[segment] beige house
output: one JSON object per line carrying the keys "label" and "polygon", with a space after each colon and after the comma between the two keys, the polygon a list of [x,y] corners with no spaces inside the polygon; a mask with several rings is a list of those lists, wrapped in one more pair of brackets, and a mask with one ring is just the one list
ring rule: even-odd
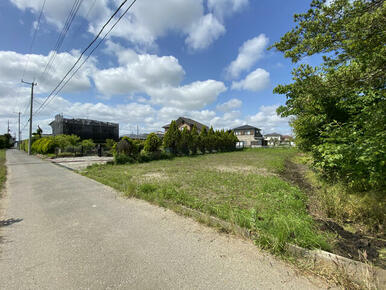
{"label": "beige house", "polygon": [[236,147],[240,148],[247,147],[260,147],[264,145],[264,139],[261,133],[261,129],[248,125],[244,125],[233,129],[234,133],[238,139],[239,141],[236,145]]}
{"label": "beige house", "polygon": [[272,133],[264,135],[264,139],[266,140],[268,146],[277,146],[281,143],[283,136],[281,134],[277,133]]}
{"label": "beige house", "polygon": [[[199,134],[203,127],[209,128],[205,125],[194,120],[184,117],[179,117],[176,121],[176,123],[179,129],[180,130],[182,131],[185,127],[189,130],[193,130],[192,129],[195,124],[198,132]],[[165,129],[165,134],[171,125],[169,124],[162,127]]]}

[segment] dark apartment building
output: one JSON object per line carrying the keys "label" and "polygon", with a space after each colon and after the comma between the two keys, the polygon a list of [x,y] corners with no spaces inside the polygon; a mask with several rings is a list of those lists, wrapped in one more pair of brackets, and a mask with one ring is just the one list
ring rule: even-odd
{"label": "dark apartment building", "polygon": [[106,139],[110,139],[119,140],[119,124],[86,119],[73,119],[65,118],[59,114],[55,116],[55,120],[49,124],[52,128],[53,136],[63,134],[69,135],[73,134],[78,136],[82,139],[91,139],[97,143],[104,143]]}

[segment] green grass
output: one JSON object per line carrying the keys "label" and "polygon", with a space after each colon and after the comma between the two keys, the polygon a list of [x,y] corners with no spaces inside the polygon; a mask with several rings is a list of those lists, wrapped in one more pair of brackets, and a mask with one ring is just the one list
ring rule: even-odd
{"label": "green grass", "polygon": [[209,154],[192,157],[181,157],[170,160],[164,160],[141,164],[121,165],[98,165],[87,168],[82,174],[123,192],[126,196],[140,198],[162,206],[182,205],[222,219],[257,232],[258,236],[257,243],[266,248],[279,252],[284,251],[286,243],[290,242],[306,248],[315,248],[330,249],[324,237],[317,231],[312,219],[308,214],[306,208],[306,196],[300,190],[281,179],[278,175],[284,168],[284,161],[297,153],[296,149],[272,149],[260,148],[228,153]]}
{"label": "green grass", "polygon": [[0,195],[3,188],[4,184],[6,180],[6,175],[5,156],[5,151],[6,150],[2,149],[0,151]]}

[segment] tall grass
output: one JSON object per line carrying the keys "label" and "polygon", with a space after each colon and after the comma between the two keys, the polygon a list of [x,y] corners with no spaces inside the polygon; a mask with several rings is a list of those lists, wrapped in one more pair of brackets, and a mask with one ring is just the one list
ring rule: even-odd
{"label": "tall grass", "polygon": [[6,158],[5,153],[5,149],[1,149],[0,152],[0,195],[3,188],[4,184],[6,180],[6,169],[5,162]]}
{"label": "tall grass", "polygon": [[288,243],[293,243],[303,247],[329,249],[329,246],[322,235],[317,231],[313,221],[306,211],[306,196],[300,190],[281,179],[277,174],[284,169],[284,160],[297,153],[294,149],[264,149],[247,150],[242,152],[221,153],[192,157],[184,157],[142,164],[122,165],[106,165],[89,167],[83,174],[123,192],[127,196],[140,198],[164,206],[172,204],[185,206],[222,219],[257,232],[257,242],[262,246],[278,252],[283,251]]}
{"label": "tall grass", "polygon": [[[314,196],[313,201],[317,203],[316,205],[327,218],[332,218],[343,224],[346,222],[358,224],[369,232],[377,234],[384,234],[386,222],[386,197],[385,190],[381,191],[377,191],[357,192],[341,182],[337,181],[333,182],[328,182],[321,177],[318,172],[308,169],[304,174],[307,181],[314,189]],[[312,159],[307,155],[299,156],[292,159],[295,163],[301,163],[311,168]]]}

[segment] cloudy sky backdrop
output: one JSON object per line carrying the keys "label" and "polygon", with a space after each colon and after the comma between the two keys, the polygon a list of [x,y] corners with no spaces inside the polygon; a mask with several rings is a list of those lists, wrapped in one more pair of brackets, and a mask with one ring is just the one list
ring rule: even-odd
{"label": "cloudy sky backdrop", "polygon": [[[162,130],[162,126],[182,115],[217,128],[230,128],[247,123],[262,128],[264,133],[276,131],[285,134],[291,133],[287,119],[278,118],[275,111],[278,105],[284,104],[286,97],[272,94],[272,90],[277,84],[291,82],[290,72],[293,66],[281,53],[266,49],[294,26],[292,14],[306,11],[311,1],[253,0],[137,0],[133,7],[63,90],[40,112],[34,116],[34,130],[39,124],[45,133],[51,133],[49,123],[58,112],[72,118],[87,118],[120,123],[120,135],[134,132],[138,124],[141,132]],[[31,43],[43,0],[0,0],[0,134],[5,133],[8,119],[12,134],[17,133],[17,112],[22,112],[22,137],[26,137],[30,87],[20,82],[22,77],[28,82],[37,81],[34,107],[38,108],[76,60],[81,52],[94,37],[122,0],[83,0],[76,16],[51,66],[43,73],[49,59],[54,53],[53,49],[74,1],[47,0],[34,44],[30,52]]]}

